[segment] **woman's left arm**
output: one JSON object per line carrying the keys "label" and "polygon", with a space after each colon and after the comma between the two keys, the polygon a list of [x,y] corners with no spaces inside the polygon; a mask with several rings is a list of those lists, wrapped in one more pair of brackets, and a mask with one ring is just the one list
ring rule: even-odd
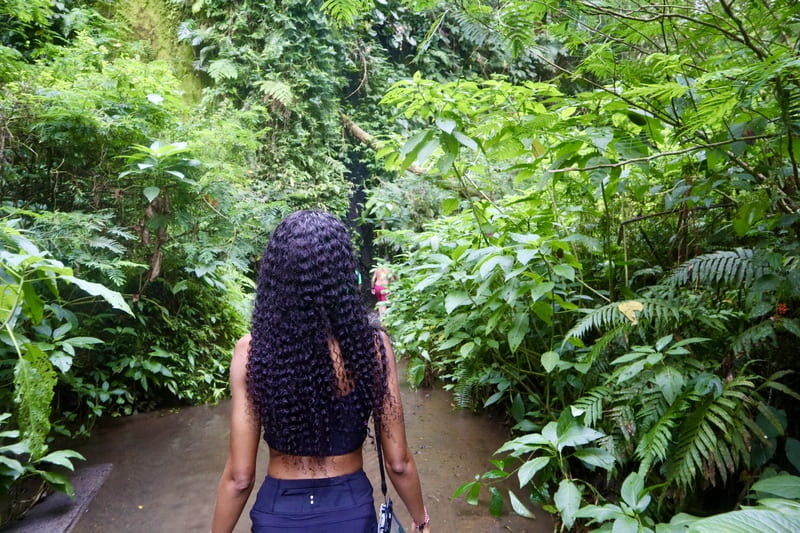
{"label": "woman's left arm", "polygon": [[428,515],[423,500],[421,485],[415,461],[407,443],[402,404],[399,388],[399,381],[395,358],[387,335],[382,330],[379,334],[386,351],[387,395],[384,402],[384,414],[381,426],[381,442],[385,467],[393,486],[404,503],[415,524],[424,524],[423,533],[430,533]]}
{"label": "woman's left arm", "polygon": [[250,339],[248,334],[240,340],[235,347],[230,370],[230,380],[232,399],[232,415],[229,454],[219,485],[212,525],[212,533],[230,533],[237,522],[254,486],[256,459],[260,435],[260,425],[247,398],[246,379],[246,371]]}

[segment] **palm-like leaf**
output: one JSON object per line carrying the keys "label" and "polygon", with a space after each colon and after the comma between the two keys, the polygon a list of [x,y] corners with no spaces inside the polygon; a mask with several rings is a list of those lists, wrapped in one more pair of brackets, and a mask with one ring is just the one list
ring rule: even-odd
{"label": "palm-like leaf", "polygon": [[714,485],[717,473],[724,483],[729,472],[733,472],[740,462],[748,458],[748,447],[745,439],[749,438],[751,420],[749,411],[752,407],[750,396],[754,391],[754,383],[743,377],[737,377],[723,385],[722,393],[715,397],[711,394],[700,397],[689,416],[684,419],[674,437],[675,444],[671,451],[666,467],[666,475],[668,483],[674,483],[684,489],[691,487],[699,477],[703,477]]}

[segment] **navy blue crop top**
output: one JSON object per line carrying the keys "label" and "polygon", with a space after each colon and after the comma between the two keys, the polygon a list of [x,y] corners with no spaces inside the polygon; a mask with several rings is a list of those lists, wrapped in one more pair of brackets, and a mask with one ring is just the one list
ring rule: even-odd
{"label": "navy blue crop top", "polygon": [[[358,411],[353,401],[354,395],[349,394],[335,397],[330,436],[330,449],[319,455],[326,456],[331,456],[348,454],[360,448],[366,438],[368,421]],[[273,445],[274,440],[265,426],[264,438],[269,446],[279,452],[286,454],[288,453]],[[316,454],[302,452],[291,455],[316,455]]]}

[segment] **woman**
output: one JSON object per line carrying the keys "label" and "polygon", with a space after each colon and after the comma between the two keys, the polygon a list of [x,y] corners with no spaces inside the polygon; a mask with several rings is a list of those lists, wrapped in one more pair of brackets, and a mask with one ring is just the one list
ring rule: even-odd
{"label": "woman", "polygon": [[414,521],[412,531],[431,532],[415,462],[407,446],[395,359],[386,334],[370,324],[358,288],[355,256],[345,226],[331,214],[301,210],[286,217],[275,230],[262,256],[251,333],[237,342],[231,365],[232,419],[229,454],[220,482],[211,532],[231,532],[254,485],[256,458],[261,429],[270,449],[268,472],[250,515],[255,533],[288,532],[376,532],[377,526],[371,486],[363,470],[362,447],[371,413],[377,421],[387,474]]}
{"label": "woman", "polygon": [[379,266],[374,272],[371,280],[372,286],[372,291],[376,298],[378,304],[377,308],[380,317],[386,311],[386,304],[389,288],[389,284],[394,278],[390,269],[384,266]]}

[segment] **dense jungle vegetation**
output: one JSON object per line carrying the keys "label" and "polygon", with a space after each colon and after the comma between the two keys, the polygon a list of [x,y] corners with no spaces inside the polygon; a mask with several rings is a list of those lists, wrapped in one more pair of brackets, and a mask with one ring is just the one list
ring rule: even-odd
{"label": "dense jungle vegetation", "polygon": [[[657,4],[632,0],[286,0],[281,2],[48,0],[10,0],[0,4],[0,474],[3,521],[26,510],[30,484],[70,492],[68,473],[81,458],[69,443],[89,435],[96,420],[175,404],[213,402],[226,395],[227,367],[234,340],[246,330],[254,265],[272,227],[291,210],[314,206],[358,219],[364,235],[376,231],[376,243],[362,243],[397,275],[384,320],[407,363],[410,382],[442,380],[461,408],[501,410],[512,425],[512,437],[491,459],[492,469],[461,486],[455,495],[477,505],[480,493],[489,494],[489,511],[531,515],[534,504],[555,515],[558,529],[627,532],[800,530],[800,455],[797,369],[800,364],[800,4],[789,0],[679,0]],[[501,494],[498,483],[510,478],[516,489]]]}

